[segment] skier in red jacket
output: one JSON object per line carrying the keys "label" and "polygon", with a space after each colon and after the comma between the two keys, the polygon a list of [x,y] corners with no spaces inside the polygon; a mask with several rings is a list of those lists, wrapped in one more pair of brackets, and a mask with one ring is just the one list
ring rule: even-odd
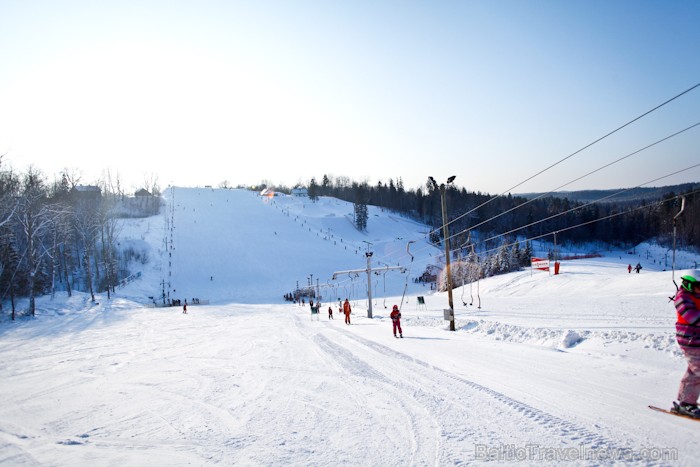
{"label": "skier in red jacket", "polygon": [[345,316],[345,323],[349,325],[351,324],[350,316],[351,312],[351,306],[348,299],[346,298],[345,302],[343,304],[343,312]]}
{"label": "skier in red jacket", "polygon": [[392,320],[393,326],[393,331],[394,337],[397,337],[397,329],[401,338],[403,338],[402,333],[401,324],[400,326],[401,313],[397,305],[394,305],[390,316]]}

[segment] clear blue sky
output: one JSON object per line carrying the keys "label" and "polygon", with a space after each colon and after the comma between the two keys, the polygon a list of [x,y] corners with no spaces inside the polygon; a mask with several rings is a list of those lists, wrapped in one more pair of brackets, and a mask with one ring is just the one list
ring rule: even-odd
{"label": "clear blue sky", "polygon": [[[265,180],[289,185],[328,175],[372,182],[401,178],[408,189],[422,186],[430,174],[440,181],[457,174],[456,184],[472,190],[498,194],[700,81],[700,2],[694,1],[214,1],[0,1],[0,154],[5,153],[3,163],[23,172],[31,163],[50,177],[65,168],[81,171],[84,183],[97,180],[107,168],[132,187],[155,174],[161,185],[252,184]],[[546,191],[700,121],[700,88],[514,191]],[[563,189],[633,187],[700,162],[700,129],[696,129]],[[661,185],[700,180],[700,168],[652,184]]]}

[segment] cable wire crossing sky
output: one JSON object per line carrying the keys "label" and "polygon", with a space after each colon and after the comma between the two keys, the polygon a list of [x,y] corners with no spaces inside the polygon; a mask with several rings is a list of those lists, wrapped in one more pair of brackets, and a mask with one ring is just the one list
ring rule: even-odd
{"label": "cable wire crossing sky", "polygon": [[[470,190],[498,194],[700,82],[700,3],[693,1],[479,1],[355,1],[351,2],[215,1],[26,2],[12,0],[0,2],[0,152],[2,163],[22,171],[33,165],[51,179],[65,169],[82,174],[82,183],[96,182],[108,171],[133,188],[156,175],[162,186],[240,185],[271,183],[292,186],[325,175],[375,183],[401,180],[407,189],[425,186],[430,174],[438,180],[457,174],[456,183]],[[700,91],[696,88],[521,186],[518,192],[544,192],[699,122]],[[658,174],[681,171],[663,185],[699,181],[700,169],[679,170],[699,160],[700,129],[693,128],[651,147],[566,189],[604,189],[636,186]]]}

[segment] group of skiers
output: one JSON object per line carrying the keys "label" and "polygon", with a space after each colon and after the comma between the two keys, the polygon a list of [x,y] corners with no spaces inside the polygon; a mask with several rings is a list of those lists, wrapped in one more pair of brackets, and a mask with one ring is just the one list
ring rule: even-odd
{"label": "group of skiers", "polygon": [[[351,321],[350,316],[352,311],[351,306],[347,297],[341,306],[340,304],[338,309],[339,313],[343,313],[345,317],[345,324],[350,325]],[[333,319],[333,310],[331,306],[329,306],[328,311],[329,315],[329,319]]]}
{"label": "group of skiers", "polygon": [[[397,330],[399,335],[398,337],[403,338],[401,324],[400,325],[401,315],[398,305],[393,305],[393,308],[390,317],[392,321],[394,337],[397,337]],[[345,324],[349,325],[351,324],[351,320],[350,316],[352,312],[351,303],[350,305],[349,299],[346,298],[342,305],[339,304],[338,311],[343,313],[345,317]],[[312,318],[317,315],[320,307],[320,303],[313,304],[315,303],[311,299],[310,303]],[[328,319],[334,319],[332,306],[328,306]]]}
{"label": "group of skiers", "polygon": [[[349,325],[351,324],[350,315],[352,311],[351,306],[347,297],[345,301],[341,306],[340,301],[338,309],[339,313],[343,313],[345,316],[345,324]],[[328,319],[334,319],[333,314],[333,310],[332,306],[329,306],[328,311]]]}

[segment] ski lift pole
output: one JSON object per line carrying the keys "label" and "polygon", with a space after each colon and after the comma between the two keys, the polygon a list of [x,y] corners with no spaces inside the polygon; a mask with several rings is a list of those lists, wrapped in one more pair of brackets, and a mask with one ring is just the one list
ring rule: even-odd
{"label": "ski lift pole", "polygon": [[[481,267],[478,262],[478,258],[477,256],[476,265],[476,271],[477,293],[478,304],[477,308],[481,310],[481,303],[480,294],[479,281],[481,274]],[[471,301],[470,305],[472,305],[474,301],[473,292],[471,286],[473,280],[470,284]],[[475,248],[474,244],[471,244],[472,253],[476,258]]]}
{"label": "ski lift pole", "polygon": [[685,196],[681,196],[681,208],[679,212],[674,216],[673,221],[673,243],[672,266],[672,279],[678,290],[678,286],[675,282],[675,263],[676,243],[677,221],[678,217],[683,213],[685,206]]}
{"label": "ski lift pole", "polygon": [[373,252],[367,251],[365,254],[367,258],[367,276],[368,284],[367,282],[368,292],[368,318],[372,318],[373,309],[372,308],[372,299],[371,276],[371,259]]}
{"label": "ski lift pole", "polygon": [[[368,300],[369,304],[368,309],[368,318],[372,318],[372,307],[371,284],[371,276],[372,272],[370,259],[372,255],[371,251],[366,253],[367,259],[367,268],[363,269],[340,271],[334,272],[332,278],[334,281],[339,275],[348,274],[351,278],[355,277],[359,277],[359,273],[366,273],[368,278]],[[387,267],[378,268],[377,271],[399,270],[404,271],[405,267],[395,267],[385,266]],[[354,293],[354,282],[352,282],[353,288]]]}
{"label": "ski lift pole", "polygon": [[[406,280],[404,285],[404,289],[402,295],[399,307],[399,309],[402,309],[403,302],[405,297],[408,286],[408,282],[410,278],[408,274],[407,275]],[[410,247],[411,243],[415,243],[416,242],[412,240],[407,243],[406,249],[407,253],[411,258],[411,267],[414,259],[414,257],[410,252]]]}

